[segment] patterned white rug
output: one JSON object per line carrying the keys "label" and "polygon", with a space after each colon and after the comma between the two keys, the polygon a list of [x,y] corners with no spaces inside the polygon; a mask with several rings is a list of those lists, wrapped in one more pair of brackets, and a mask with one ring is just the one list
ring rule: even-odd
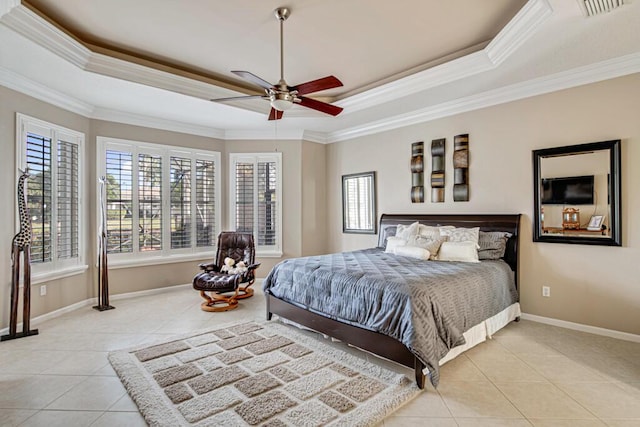
{"label": "patterned white rug", "polygon": [[111,353],[108,358],[147,422],[153,426],[236,426],[257,425],[274,427],[279,426],[313,426],[328,425],[361,426],[373,425],[421,392],[414,383],[405,376],[377,366],[304,334],[292,327],[272,322],[238,324],[219,329],[203,331],[176,338],[161,344]]}

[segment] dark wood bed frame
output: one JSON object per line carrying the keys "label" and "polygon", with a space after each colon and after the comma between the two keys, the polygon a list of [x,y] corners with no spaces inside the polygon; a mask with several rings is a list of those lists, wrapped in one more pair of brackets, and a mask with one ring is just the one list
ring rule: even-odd
{"label": "dark wood bed frame", "polygon": [[[417,384],[421,389],[425,387],[424,364],[410,352],[404,344],[389,336],[340,322],[314,313],[280,299],[266,291],[267,320],[271,320],[273,314],[289,320],[357,347],[414,369]],[[395,230],[390,234],[388,228],[401,224],[410,224],[418,220],[421,224],[435,226],[450,225],[467,228],[478,227],[483,231],[505,231],[511,233],[512,237],[508,241],[504,259],[515,273],[516,287],[518,283],[518,247],[520,214],[498,215],[493,214],[479,215],[399,215],[383,214],[381,218],[377,246],[383,248],[389,235],[395,235]]]}

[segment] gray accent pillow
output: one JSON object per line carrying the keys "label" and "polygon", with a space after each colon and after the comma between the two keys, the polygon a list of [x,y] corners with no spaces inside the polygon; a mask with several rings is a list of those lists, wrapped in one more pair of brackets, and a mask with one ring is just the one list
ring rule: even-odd
{"label": "gray accent pillow", "polygon": [[503,258],[506,250],[507,241],[513,234],[506,232],[486,232],[480,231],[478,242],[479,247],[478,252],[478,258],[481,260],[495,260]]}

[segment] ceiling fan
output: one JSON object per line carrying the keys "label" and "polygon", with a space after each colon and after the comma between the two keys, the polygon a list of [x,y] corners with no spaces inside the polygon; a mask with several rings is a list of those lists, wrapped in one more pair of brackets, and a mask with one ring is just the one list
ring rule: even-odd
{"label": "ceiling fan", "polygon": [[284,78],[283,28],[283,23],[291,14],[291,10],[285,7],[275,9],[274,13],[280,24],[280,81],[276,84],[272,84],[248,71],[230,71],[235,75],[261,87],[264,91],[265,95],[250,95],[215,99],[211,101],[222,102],[233,100],[255,98],[261,98],[269,101],[271,105],[269,120],[278,120],[282,118],[284,112],[296,104],[335,116],[342,112],[343,108],[304,96],[311,93],[343,86],[342,82],[334,76],[329,76],[293,86],[288,86]]}

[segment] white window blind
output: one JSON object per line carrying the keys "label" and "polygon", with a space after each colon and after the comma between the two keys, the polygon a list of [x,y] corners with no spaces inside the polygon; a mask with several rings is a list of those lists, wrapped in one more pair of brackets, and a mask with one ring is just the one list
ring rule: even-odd
{"label": "white window blind", "polygon": [[234,226],[236,231],[253,233],[259,256],[280,256],[282,252],[282,245],[281,160],[281,152],[271,154],[231,154],[231,182],[232,188],[231,201],[232,211],[231,216],[235,222]]}
{"label": "white window blind", "polygon": [[31,259],[36,275],[43,272],[52,273],[74,267],[80,267],[82,262],[82,229],[80,219],[82,210],[81,199],[81,157],[84,135],[41,120],[18,114],[17,119],[18,148],[17,153],[19,168],[28,169],[31,176],[26,183],[27,209],[32,228]]}
{"label": "white window blind", "polygon": [[219,227],[219,169],[220,155],[216,152],[206,152],[162,145],[98,137],[99,166],[106,175],[107,183],[108,251],[114,255],[114,261],[124,263],[156,257],[184,256],[195,252],[209,252],[216,246]]}

